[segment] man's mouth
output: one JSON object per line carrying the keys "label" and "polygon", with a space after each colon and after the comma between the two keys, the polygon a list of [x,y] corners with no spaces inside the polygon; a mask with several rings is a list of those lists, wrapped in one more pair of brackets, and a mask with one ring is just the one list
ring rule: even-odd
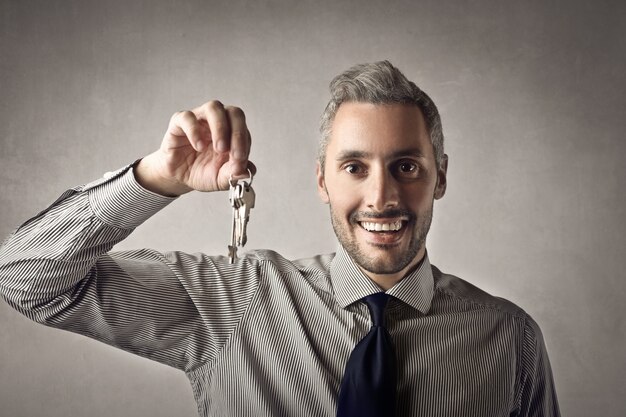
{"label": "man's mouth", "polygon": [[396,232],[400,230],[405,222],[402,220],[397,220],[389,222],[384,222],[358,221],[359,225],[364,229],[369,232]]}

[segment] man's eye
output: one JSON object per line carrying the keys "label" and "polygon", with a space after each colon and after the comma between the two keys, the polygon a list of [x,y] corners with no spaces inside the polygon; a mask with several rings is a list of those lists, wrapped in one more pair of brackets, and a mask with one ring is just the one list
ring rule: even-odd
{"label": "man's eye", "polygon": [[397,166],[397,170],[400,175],[414,177],[418,175],[419,171],[419,167],[416,163],[407,161],[402,161],[404,162],[400,162]]}
{"label": "man's eye", "polygon": [[350,174],[359,174],[363,172],[363,168],[357,164],[349,164],[344,167],[344,170]]}

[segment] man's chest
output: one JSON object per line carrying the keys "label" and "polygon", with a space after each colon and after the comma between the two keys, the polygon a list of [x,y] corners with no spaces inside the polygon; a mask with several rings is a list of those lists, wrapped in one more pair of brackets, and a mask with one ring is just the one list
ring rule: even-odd
{"label": "man's chest", "polygon": [[[216,397],[223,407],[243,394],[255,413],[261,410],[253,407],[263,404],[282,415],[313,407],[332,414],[346,363],[353,348],[368,331],[372,323],[363,308],[340,309],[330,299],[296,305],[286,296],[282,303],[262,304],[252,309],[203,378],[204,391],[214,392],[211,402],[215,405]],[[398,360],[398,405],[401,415],[427,414],[432,416],[467,415],[495,416],[508,415],[514,399],[516,369],[516,343],[515,327],[500,318],[474,313],[468,316],[455,314],[419,317],[399,314],[389,314],[389,329],[393,338]]]}

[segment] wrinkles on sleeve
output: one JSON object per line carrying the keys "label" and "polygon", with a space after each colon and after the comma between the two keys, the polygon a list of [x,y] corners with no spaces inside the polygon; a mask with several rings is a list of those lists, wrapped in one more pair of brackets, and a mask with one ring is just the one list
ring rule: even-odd
{"label": "wrinkles on sleeve", "polygon": [[160,210],[175,200],[177,198],[163,196],[147,190],[137,183],[132,169],[128,169],[113,181],[107,181],[88,189],[89,201],[95,215],[105,223],[113,227],[125,229],[134,229]]}
{"label": "wrinkles on sleeve", "polygon": [[111,249],[112,245],[129,235],[130,230],[110,229],[94,218],[84,193],[76,193],[60,201],[24,224],[8,239],[0,250],[0,291],[11,305],[32,319],[40,322],[44,321],[49,307],[59,308],[63,303],[55,298],[72,291],[73,287],[85,276],[100,254]]}
{"label": "wrinkles on sleeve", "polygon": [[[145,190],[138,190],[131,170],[127,168],[112,176],[66,192],[52,205],[25,223],[8,238],[0,250],[0,293],[11,306],[29,318],[43,324],[83,334],[122,349],[183,369],[196,359],[188,358],[186,346],[207,336],[199,316],[184,288],[157,252],[146,250],[118,254],[108,253],[116,243],[127,237],[136,225],[169,202]],[[143,205],[143,194],[151,194]]]}
{"label": "wrinkles on sleeve", "polygon": [[229,263],[227,258],[223,256],[209,256],[199,253],[191,254],[179,252],[169,252],[164,254],[170,267],[187,292],[207,331],[209,336],[202,345],[203,355],[194,355],[202,358],[194,368],[203,365],[211,366],[214,361],[218,360],[228,347],[255,299],[260,287],[259,267],[257,259],[249,257],[241,258],[233,264]]}
{"label": "wrinkles on sleeve", "polygon": [[179,369],[185,370],[203,360],[208,353],[204,346],[210,338],[206,327],[186,290],[159,252],[149,249],[115,252],[102,256],[80,286],[71,304],[51,320],[50,325],[83,334],[105,343]]}
{"label": "wrinkles on sleeve", "polygon": [[518,397],[518,407],[515,416],[524,417],[559,417],[560,413],[550,364],[542,332],[537,324],[531,317],[527,317],[523,338],[523,348],[520,360],[520,375]]}

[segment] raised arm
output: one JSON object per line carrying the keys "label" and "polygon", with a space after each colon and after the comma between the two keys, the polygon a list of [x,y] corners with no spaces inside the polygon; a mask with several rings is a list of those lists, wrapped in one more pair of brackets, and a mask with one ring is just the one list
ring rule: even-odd
{"label": "raised arm", "polygon": [[245,259],[231,266],[223,257],[209,257],[201,254],[163,253],[147,249],[122,252],[108,252],[149,217],[168,204],[177,196],[191,190],[212,191],[227,189],[229,176],[240,177],[247,176],[248,160],[250,138],[242,111],[213,101],[193,110],[177,113],[173,116],[160,149],[139,162],[87,185],[68,190],[51,206],[23,224],[0,246],[0,295],[14,308],[37,322],[83,334],[101,341],[181,369],[189,370],[213,358],[237,326],[258,284],[255,263]]}

